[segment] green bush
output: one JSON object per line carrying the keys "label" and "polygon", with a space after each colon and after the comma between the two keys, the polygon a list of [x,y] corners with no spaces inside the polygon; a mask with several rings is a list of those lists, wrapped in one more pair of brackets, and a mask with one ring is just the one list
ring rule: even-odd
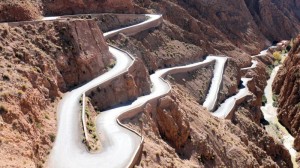
{"label": "green bush", "polygon": [[278,95],[277,95],[273,93],[272,98],[274,102],[273,101],[273,106],[276,107],[278,107]]}
{"label": "green bush", "polygon": [[54,142],[56,137],[52,132],[50,135],[49,133],[49,135],[51,142]]}
{"label": "green bush", "polygon": [[273,57],[278,61],[280,61],[282,58],[282,56],[280,52],[278,51],[277,51],[273,53]]}
{"label": "green bush", "polygon": [[3,114],[8,112],[8,110],[2,105],[0,105],[0,114]]}
{"label": "green bush", "polygon": [[262,97],[262,104],[263,106],[267,103],[267,99],[264,94]]}

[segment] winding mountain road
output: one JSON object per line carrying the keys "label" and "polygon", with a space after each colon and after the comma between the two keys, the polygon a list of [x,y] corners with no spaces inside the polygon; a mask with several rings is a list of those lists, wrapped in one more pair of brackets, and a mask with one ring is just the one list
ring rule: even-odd
{"label": "winding mountain road", "polygon": [[[81,95],[90,89],[100,85],[105,82],[109,81],[120,75],[127,72],[129,67],[134,63],[134,57],[124,51],[110,46],[109,50],[116,59],[116,64],[111,70],[80,87],[65,94],[59,105],[58,112],[58,131],[56,139],[47,164],[49,167],[58,168],[79,168],[86,167],[90,168],[107,167],[130,167],[136,162],[134,162],[142,146],[143,137],[132,130],[130,130],[120,123],[119,119],[131,117],[142,111],[147,102],[155,101],[159,98],[164,96],[170,92],[171,88],[170,84],[163,79],[166,75],[180,72],[184,72],[193,70],[215,61],[214,75],[209,92],[205,101],[204,106],[211,110],[215,107],[220,85],[222,82],[224,67],[227,60],[227,57],[208,56],[204,61],[188,65],[158,70],[150,76],[153,87],[151,89],[151,94],[140,97],[130,105],[120,107],[105,111],[98,115],[96,122],[97,130],[101,136],[102,150],[98,153],[89,153],[82,142],[82,130],[80,127],[80,107],[79,102]],[[105,33],[104,34],[106,39],[121,32],[128,35],[132,35],[137,33],[159,25],[162,21],[162,15],[147,15],[148,19],[142,23]],[[241,89],[237,96],[229,100],[224,102],[224,108],[219,108],[214,115],[222,118],[228,114],[236,100],[248,94],[246,85],[245,91]],[[44,18],[44,20],[58,19],[59,17]],[[245,85],[249,79],[244,79]]]}
{"label": "winding mountain road", "polygon": [[250,92],[248,87],[247,84],[253,78],[244,78],[240,79],[242,80],[244,88],[240,89],[238,93],[235,95],[225,100],[225,102],[221,104],[219,108],[213,113],[211,114],[219,118],[221,118],[225,119],[234,108],[237,102],[243,100],[246,96],[251,95],[252,95],[252,92]]}
{"label": "winding mountain road", "polygon": [[[133,64],[134,58],[128,55],[128,54],[113,47],[109,47],[109,50],[116,59],[116,65],[111,70],[80,87],[65,94],[59,105],[58,112],[58,131],[54,145],[47,163],[48,167],[59,168],[77,168],[87,167],[91,168],[96,167],[129,167],[133,158],[136,154],[141,142],[141,137],[130,131],[129,130],[119,126],[116,122],[117,115],[105,115],[98,117],[97,124],[98,132],[108,139],[102,139],[102,146],[103,150],[99,153],[95,154],[90,154],[82,143],[80,123],[80,117],[79,113],[80,109],[79,101],[82,94],[90,89],[116,77],[127,71],[129,67]],[[162,16],[160,15],[147,15],[150,19],[137,26],[130,26],[130,29],[135,29],[135,31],[143,31],[152,27],[156,27],[158,22],[161,22]],[[50,20],[57,19],[60,17],[50,17],[43,20]],[[117,111],[126,107],[121,107],[121,108],[115,110]],[[123,31],[118,31],[118,33],[123,32]]]}
{"label": "winding mountain road", "polygon": [[227,58],[225,57],[210,56],[205,60],[215,60],[214,72],[214,76],[212,80],[210,88],[207,96],[203,105],[205,107],[210,111],[211,111],[215,108],[221,83],[222,83],[224,69]]}

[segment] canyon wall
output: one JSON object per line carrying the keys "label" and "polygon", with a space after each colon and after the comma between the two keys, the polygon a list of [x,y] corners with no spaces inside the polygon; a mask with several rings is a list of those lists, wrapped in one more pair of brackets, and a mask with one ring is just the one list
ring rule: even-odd
{"label": "canyon wall", "polygon": [[126,73],[117,77],[111,81],[102,84],[102,85],[89,90],[86,94],[90,98],[93,105],[97,110],[102,111],[112,108],[117,105],[124,104],[131,102],[135,100],[139,97],[145,95],[150,94],[150,80],[148,72],[143,63],[140,59],[137,59],[129,69]]}
{"label": "canyon wall", "polygon": [[67,91],[76,85],[82,84],[101,74],[106,71],[112,57],[108,51],[108,47],[103,38],[102,33],[94,21],[77,20],[75,21],[57,21],[39,22],[23,24],[1,24],[0,27],[0,131],[0,153],[2,157],[0,161],[1,167],[40,167],[45,160],[55,139],[56,133],[56,108],[59,100],[63,92]]}
{"label": "canyon wall", "polygon": [[292,48],[282,67],[280,68],[272,86],[273,87],[273,91],[278,97],[278,109],[279,119],[282,124],[288,129],[295,138],[295,149],[299,151],[300,149],[300,92],[299,94],[300,86],[300,35],[292,41]]}
{"label": "canyon wall", "polygon": [[297,35],[299,31],[299,13],[300,10],[298,1],[288,0],[278,0],[274,1],[270,0],[244,0],[255,22],[262,33],[268,40],[275,41],[280,41],[284,39],[289,39]]}
{"label": "canyon wall", "polygon": [[[158,69],[204,60],[207,54],[226,55],[235,59],[226,70],[219,103],[237,91],[239,77],[236,68],[251,66],[251,55],[256,54],[274,41],[292,38],[299,30],[299,3],[291,0],[272,1],[268,0],[227,0],[152,0],[124,0],[99,1],[77,0],[7,1],[0,1],[0,21],[17,21],[38,19],[43,14],[49,16],[72,14],[109,12],[128,13],[161,13],[165,19],[161,27],[145,31],[131,37],[120,35],[108,41],[128,51],[141,60],[147,69],[142,66],[133,69],[129,74],[122,76],[107,87],[96,89],[94,101],[99,101],[97,107],[102,110],[149,93],[149,83],[148,72],[153,73]],[[115,64],[110,54],[98,26],[105,31],[115,27],[118,19],[109,16],[98,19],[97,23],[91,20],[69,20],[20,24],[1,25],[0,36],[0,101],[0,152],[1,156],[0,165],[9,166],[21,164],[30,167],[41,166],[55,138],[55,108],[61,93],[80,85],[105,72]],[[174,76],[177,81],[171,81],[174,88],[171,95],[161,98],[156,106],[148,105],[144,113],[126,122],[137,130],[137,123],[142,119],[143,134],[147,134],[140,166],[190,167],[194,166],[209,167],[215,166],[240,167],[276,166],[291,167],[287,151],[280,145],[267,135],[260,124],[261,116],[260,107],[263,88],[267,77],[265,64],[271,60],[261,60],[257,70],[248,71],[245,76],[255,78],[249,84],[250,90],[256,94],[233,113],[231,121],[220,120],[213,117],[198,103],[203,101],[211,77],[212,69],[196,71],[189,75],[195,74],[195,79],[191,77],[186,85],[179,83],[181,76]],[[276,94],[280,94],[279,99],[281,120],[296,137],[296,148],[300,149],[298,105],[299,101],[298,59],[298,54],[293,55],[287,60],[274,85]],[[201,95],[191,96],[197,88],[187,86],[201,83]],[[198,82],[202,76],[208,78],[206,82]],[[299,53],[296,48],[293,53]],[[100,96],[105,95],[105,100]],[[117,99],[115,95],[120,95]]]}
{"label": "canyon wall", "polygon": [[274,42],[283,39],[289,39],[296,35],[300,28],[297,6],[293,0],[276,2],[267,0],[261,1],[256,0],[250,1],[220,1],[222,0],[206,1],[202,0],[198,1],[193,0],[183,1],[179,0],[169,1],[165,0],[157,1],[152,1],[148,0],[143,2],[133,1],[139,7],[139,11],[159,13],[163,14],[164,21],[162,26],[158,29],[153,29],[139,34],[132,37],[119,37],[124,40],[116,40],[113,42],[119,44],[119,47],[129,51],[142,59],[147,67],[150,73],[153,73],[156,69],[178,65],[181,65],[197,61],[203,60],[204,56],[209,54],[216,55],[225,55],[234,58],[238,66],[243,67],[251,66],[251,60],[250,55],[254,55]]}
{"label": "canyon wall", "polygon": [[231,120],[221,120],[212,116],[207,110],[198,104],[197,99],[186,92],[187,89],[175,83],[172,86],[171,94],[158,100],[158,104],[148,104],[143,112],[132,118],[123,122],[143,134],[145,139],[141,160],[138,166],[147,167],[223,167],[269,167],[292,167],[288,151],[278,142],[274,141],[260,125],[260,124],[253,115],[257,115],[251,111],[253,107],[250,99],[245,103],[245,107],[240,108],[235,111]]}

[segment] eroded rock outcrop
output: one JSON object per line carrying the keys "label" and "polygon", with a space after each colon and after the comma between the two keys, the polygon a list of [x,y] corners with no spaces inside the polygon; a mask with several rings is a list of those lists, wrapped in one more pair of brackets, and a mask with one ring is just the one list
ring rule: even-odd
{"label": "eroded rock outcrop", "polygon": [[150,80],[147,69],[145,67],[142,61],[137,59],[131,67],[130,67],[128,72],[123,75],[118,76],[114,79],[88,91],[86,95],[91,98],[92,103],[96,108],[97,110],[101,111],[106,110],[120,104],[127,103],[132,101],[141,96],[146,95],[150,93]]}
{"label": "eroded rock outcrop", "polygon": [[187,118],[181,110],[180,108],[179,110],[178,103],[174,100],[175,99],[168,96],[159,99],[157,107],[156,115],[156,119],[158,127],[158,129],[163,139],[165,139],[173,145],[174,145],[176,149],[178,149],[185,144],[187,140],[190,133],[190,126]]}
{"label": "eroded rock outcrop", "polygon": [[202,60],[204,56],[209,54],[216,55],[226,55],[235,59],[235,60],[240,67],[248,67],[251,63],[251,58],[248,56],[258,54],[262,49],[271,45],[273,41],[292,38],[300,29],[297,6],[294,1],[271,1],[267,0],[261,1],[256,0],[248,1],[224,1],[220,0],[208,1],[201,0],[199,1],[193,0],[181,1],[183,0],[169,1],[165,0],[157,1],[149,1],[133,1],[140,9],[146,12],[150,10],[156,13],[162,13],[165,21],[159,30],[147,31],[133,37],[127,38],[129,42],[125,44],[122,40],[118,42],[120,47],[130,51],[143,60],[148,69],[151,73],[160,68],[189,63]]}
{"label": "eroded rock outcrop", "polygon": [[258,26],[263,35],[268,39],[272,41],[279,41],[285,39],[289,39],[297,35],[299,31],[299,2],[291,0],[279,0],[275,1],[267,0],[244,0],[255,22]]}
{"label": "eroded rock outcrop", "polygon": [[299,151],[300,149],[299,140],[300,142],[300,96],[299,92],[300,88],[300,35],[293,41],[293,46],[291,50],[282,67],[280,68],[272,86],[273,87],[273,91],[278,97],[278,104],[279,106],[278,111],[279,115],[278,116],[280,121],[291,133],[295,138],[295,149]]}
{"label": "eroded rock outcrop", "polygon": [[[249,111],[245,113],[240,109],[232,121],[226,120],[221,120],[214,117],[202,107],[198,103],[196,99],[188,94],[174,83],[171,95],[160,99],[169,102],[176,100],[180,114],[176,121],[174,118],[174,110],[169,110],[161,111],[163,108],[147,105],[144,112],[133,118],[124,122],[136,130],[142,132],[142,135],[146,135],[145,140],[140,166],[149,167],[223,167],[269,167],[290,167],[291,163],[288,151],[281,145],[277,143],[264,131],[262,127],[251,119]],[[178,132],[179,128],[184,127],[187,120],[190,129],[181,129],[181,137],[173,136],[165,137],[165,134],[160,134],[162,129],[170,134]],[[174,148],[173,144],[176,138],[183,140],[179,148]],[[158,120],[157,114],[162,112],[164,120]],[[164,128],[159,128],[162,121]],[[185,135],[188,135],[187,140],[185,140]],[[242,120],[238,119],[236,117],[242,117]],[[184,121],[180,123],[178,127],[178,121]],[[259,134],[260,138],[255,137]]]}
{"label": "eroded rock outcrop", "polygon": [[114,63],[112,56],[108,51],[108,46],[105,41],[102,35],[102,31],[98,27],[95,21],[87,20],[78,21],[74,21],[66,22],[62,21],[56,22],[57,24],[56,28],[58,29],[59,33],[59,38],[62,42],[62,47],[63,53],[56,53],[56,63],[64,79],[67,88],[70,87],[75,86],[88,81],[99,75],[104,73],[110,65]]}
{"label": "eroded rock outcrop", "polygon": [[[255,147],[257,151],[255,151],[251,149],[254,154],[254,156],[258,161],[262,163],[266,162],[267,158],[265,158],[266,156],[270,156],[273,162],[274,161],[280,167],[293,167],[290,157],[291,157],[287,149],[279,142],[273,139],[260,125],[259,121],[255,121],[257,115],[255,112],[253,104],[251,99],[250,99],[245,103],[244,107],[239,107],[237,110],[234,114],[231,122],[241,129],[246,137],[246,139],[252,143]],[[259,152],[264,155],[265,155],[265,157],[260,158],[254,153]]]}
{"label": "eroded rock outcrop", "polygon": [[216,102],[216,108],[228,98],[234,95],[238,92],[239,88],[240,80],[241,76],[240,73],[240,69],[236,62],[233,59],[229,58],[226,63],[224,69],[222,82],[220,88],[219,95],[218,93],[218,98]]}
{"label": "eroded rock outcrop", "polygon": [[213,78],[214,62],[211,63],[204,67],[193,71],[189,71],[185,73],[179,73],[173,74],[167,78],[169,82],[173,83],[172,84],[176,83],[181,89],[183,89],[192,96],[200,103],[198,104],[203,104],[205,100],[209,90],[212,78]]}

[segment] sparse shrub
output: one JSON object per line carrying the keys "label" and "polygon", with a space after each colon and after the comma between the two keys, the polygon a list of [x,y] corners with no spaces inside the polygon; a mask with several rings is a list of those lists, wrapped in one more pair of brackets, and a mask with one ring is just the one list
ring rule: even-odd
{"label": "sparse shrub", "polygon": [[50,133],[49,135],[51,142],[54,142],[56,137],[53,133]]}
{"label": "sparse shrub", "polygon": [[38,67],[34,67],[34,70],[39,73],[42,73],[42,70]]}
{"label": "sparse shrub", "polygon": [[263,106],[267,103],[267,99],[264,94],[262,97],[262,104]]}
{"label": "sparse shrub", "polygon": [[198,157],[197,155],[197,159],[199,163],[202,163],[203,161],[201,155],[199,155]]}
{"label": "sparse shrub", "polygon": [[115,60],[110,60],[110,63],[106,69],[111,69],[115,66],[116,62]]}
{"label": "sparse shrub", "polygon": [[45,118],[49,120],[50,119],[48,114],[45,114]]}
{"label": "sparse shrub", "polygon": [[273,57],[278,61],[280,61],[282,58],[281,53],[278,51],[277,51],[273,53]]}
{"label": "sparse shrub", "polygon": [[275,66],[279,65],[279,61],[276,60],[273,64]]}
{"label": "sparse shrub", "polygon": [[274,66],[272,65],[268,65],[267,69],[266,70],[269,76],[270,76],[274,68]]}
{"label": "sparse shrub", "polygon": [[37,121],[36,126],[38,129],[41,129],[42,125],[39,121],[38,123]]}
{"label": "sparse shrub", "polygon": [[2,77],[4,81],[10,81],[10,79],[9,75],[5,74],[4,73]]}
{"label": "sparse shrub", "polygon": [[15,55],[16,57],[22,60],[23,58],[23,53],[18,51],[15,53]]}
{"label": "sparse shrub", "polygon": [[27,87],[24,83],[21,87],[22,91],[26,91]]}
{"label": "sparse shrub", "polygon": [[277,95],[273,93],[273,94],[272,98],[274,102],[273,101],[273,106],[276,107],[278,107],[278,95]]}
{"label": "sparse shrub", "polygon": [[0,114],[3,114],[8,112],[8,110],[2,105],[0,105]]}
{"label": "sparse shrub", "polygon": [[21,96],[25,93],[21,90],[18,90],[17,92],[18,96]]}

